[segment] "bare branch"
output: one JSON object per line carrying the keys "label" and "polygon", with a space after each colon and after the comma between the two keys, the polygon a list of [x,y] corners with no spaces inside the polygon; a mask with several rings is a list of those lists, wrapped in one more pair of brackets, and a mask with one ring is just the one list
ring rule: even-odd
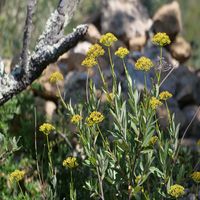
{"label": "bare branch", "polygon": [[38,0],[28,0],[27,10],[27,14],[26,19],[24,30],[23,45],[21,56],[23,70],[24,69],[25,71],[28,66],[28,53],[31,36],[32,28],[32,19],[34,14],[37,1]]}
{"label": "bare branch", "polygon": [[[61,0],[56,10],[50,17],[47,22],[46,27],[42,35],[40,36],[38,44],[36,46],[35,50],[28,59],[28,66],[26,71],[23,70],[23,64],[18,67],[14,68],[11,74],[4,74],[0,79],[0,105],[4,104],[7,101],[14,95],[18,94],[28,86],[36,79],[40,76],[44,69],[51,63],[56,61],[60,55],[66,52],[73,47],[83,38],[86,33],[88,28],[87,25],[81,25],[77,27],[74,31],[66,36],[61,35],[64,31],[65,19],[70,19],[74,11],[77,4],[78,4],[79,0]],[[73,4],[71,8],[70,2]],[[69,11],[70,9],[70,13],[64,13]],[[76,5],[73,3],[76,2]]]}

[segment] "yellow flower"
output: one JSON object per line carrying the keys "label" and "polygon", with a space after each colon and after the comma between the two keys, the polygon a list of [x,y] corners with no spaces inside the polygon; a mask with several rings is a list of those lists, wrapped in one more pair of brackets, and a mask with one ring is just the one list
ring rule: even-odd
{"label": "yellow flower", "polygon": [[196,171],[198,172],[193,172],[191,175],[191,177],[193,180],[194,181],[197,183],[200,183],[200,171]]}
{"label": "yellow flower", "polygon": [[66,158],[63,162],[63,166],[71,169],[77,167],[78,166],[77,159],[76,157],[70,157]]}
{"label": "yellow flower", "polygon": [[157,33],[157,34],[153,36],[152,42],[156,45],[160,46],[164,46],[170,44],[171,42],[169,37],[166,33],[162,33],[161,32]]}
{"label": "yellow flower", "polygon": [[111,33],[107,33],[103,35],[102,35],[100,39],[100,43],[108,47],[110,47],[113,43],[117,41],[117,38]]}
{"label": "yellow flower", "polygon": [[113,101],[115,96],[114,93],[106,93],[106,97],[107,101]]}
{"label": "yellow flower", "polygon": [[49,79],[50,83],[56,83],[60,80],[63,80],[64,79],[62,74],[59,72],[56,72],[52,73]]}
{"label": "yellow flower", "polygon": [[9,175],[9,179],[11,183],[16,182],[18,182],[23,179],[25,175],[25,171],[23,170],[16,170]]}
{"label": "yellow flower", "polygon": [[47,135],[54,130],[55,130],[55,127],[49,123],[44,123],[39,127],[39,131],[43,132],[46,136]]}
{"label": "yellow flower", "polygon": [[185,192],[184,191],[184,187],[180,185],[176,184],[174,185],[173,185],[169,188],[168,193],[170,195],[173,197],[177,198],[183,196]]}
{"label": "yellow flower", "polygon": [[121,58],[122,59],[127,55],[129,54],[129,50],[127,48],[119,47],[117,51],[116,50],[115,55]]}
{"label": "yellow flower", "polygon": [[97,62],[95,58],[93,57],[87,57],[82,61],[81,65],[88,67],[92,67],[98,64],[97,63]]}
{"label": "yellow flower", "polygon": [[167,91],[164,91],[160,93],[159,96],[160,100],[166,100],[172,97],[172,94]]}
{"label": "yellow flower", "polygon": [[154,145],[155,145],[158,139],[158,137],[156,136],[152,136],[149,142],[149,144],[153,146]]}
{"label": "yellow flower", "polygon": [[103,121],[104,119],[104,117],[100,112],[94,111],[89,115],[90,116],[86,118],[86,123],[87,121],[88,126],[94,126],[92,125],[97,124]]}
{"label": "yellow flower", "polygon": [[71,119],[71,123],[74,123],[75,124],[82,120],[82,117],[80,115],[76,114],[77,115],[73,115]]}
{"label": "yellow flower", "polygon": [[104,55],[105,52],[103,48],[99,44],[95,44],[91,46],[88,51],[86,55],[91,58],[91,57],[96,58],[100,56]]}
{"label": "yellow flower", "polygon": [[158,99],[156,97],[152,97],[150,100],[150,105],[152,109],[156,109],[157,107],[162,105],[162,102]]}
{"label": "yellow flower", "polygon": [[197,142],[197,145],[200,146],[200,138]]}
{"label": "yellow flower", "polygon": [[152,61],[148,58],[143,56],[144,57],[139,58],[136,63],[135,65],[135,69],[138,70],[140,70],[149,71],[151,67],[152,69],[153,65]]}

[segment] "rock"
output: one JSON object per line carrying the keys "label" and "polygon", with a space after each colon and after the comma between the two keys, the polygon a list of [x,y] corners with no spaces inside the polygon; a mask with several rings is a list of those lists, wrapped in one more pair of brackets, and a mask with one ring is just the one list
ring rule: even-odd
{"label": "rock", "polygon": [[88,30],[86,35],[85,38],[85,39],[91,43],[95,43],[100,39],[101,35],[97,28],[92,24],[89,24],[88,26]]}
{"label": "rock", "polygon": [[147,11],[144,6],[143,6],[139,0],[103,0],[102,3],[101,24],[101,31],[102,33],[111,32],[113,33],[121,39],[126,42],[132,38],[138,36],[145,36],[145,32],[149,30],[149,29],[152,24],[147,12]]}
{"label": "rock", "polygon": [[86,92],[86,87],[87,73],[85,72],[86,73],[75,71],[70,71],[65,78],[64,88],[65,100],[69,101],[70,99],[72,103],[72,104],[76,104],[84,100],[85,102]]}
{"label": "rock", "polygon": [[129,49],[132,51],[141,51],[141,50],[145,45],[147,40],[146,36],[142,35],[144,36],[140,36],[132,37],[129,41]]}
{"label": "rock", "polygon": [[46,101],[45,106],[45,112],[47,116],[48,119],[52,119],[54,113],[56,109],[56,104],[54,102],[50,101]]}
{"label": "rock", "polygon": [[[174,114],[175,118],[175,123],[176,125],[180,124],[180,129],[184,129],[182,128],[185,127],[186,119],[183,113],[179,107],[178,102],[173,98],[172,98],[167,101],[169,110],[170,110],[171,115]],[[159,123],[161,127],[164,131],[167,131],[167,129],[166,129],[169,124],[168,117],[168,113],[166,108],[164,105],[159,107],[158,106],[157,113],[159,121]]]}
{"label": "rock", "polygon": [[65,75],[67,75],[67,73],[73,70],[84,71],[85,71],[85,67],[81,66],[81,64],[84,59],[89,48],[92,44],[90,42],[84,41],[85,42],[80,42],[72,49],[68,52],[62,56],[61,56],[57,62],[58,65],[61,70],[64,74]]}
{"label": "rock", "polygon": [[181,63],[183,63],[189,59],[191,55],[192,51],[191,46],[184,38],[179,36],[180,37],[176,37],[175,41],[170,45],[170,49],[169,47],[172,56]]}
{"label": "rock", "polygon": [[200,113],[198,109],[198,106],[196,105],[190,105],[183,108],[183,114],[185,115],[186,119],[186,125],[185,129],[191,121],[194,116],[196,112],[198,112],[197,115],[195,118],[195,119],[189,128],[187,132],[186,137],[192,137],[190,136],[194,137],[198,138],[198,137],[200,130]]}
{"label": "rock", "polygon": [[196,99],[196,94],[195,96],[196,90],[196,86],[198,82],[198,78],[195,74],[194,72],[193,72],[188,68],[184,66],[180,66],[180,67],[174,70],[173,74],[176,78],[177,79],[176,92],[175,98],[179,103],[180,107],[183,107],[188,104],[195,103]]}
{"label": "rock", "polygon": [[180,7],[177,1],[173,1],[172,3],[162,6],[155,14],[153,18],[153,30],[155,33],[160,32],[166,32],[169,36],[172,41],[173,41],[182,28],[181,13]]}
{"label": "rock", "polygon": [[197,83],[195,88],[194,91],[194,96],[196,104],[200,105],[200,77],[198,77]]}

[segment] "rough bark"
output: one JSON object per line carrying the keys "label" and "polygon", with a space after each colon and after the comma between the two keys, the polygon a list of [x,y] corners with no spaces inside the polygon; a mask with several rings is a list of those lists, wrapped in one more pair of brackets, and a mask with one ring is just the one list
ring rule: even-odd
{"label": "rough bark", "polygon": [[[25,89],[36,79],[40,76],[44,69],[51,63],[56,61],[60,55],[66,52],[73,47],[83,38],[87,31],[87,25],[80,25],[71,33],[66,36],[64,34],[63,36],[64,28],[69,22],[75,10],[79,0],[60,0],[57,9],[51,15],[46,24],[46,26],[41,36],[40,36],[34,52],[26,58],[28,49],[28,43],[27,43],[30,38],[30,23],[31,19],[29,17],[28,33],[27,40],[25,44],[24,57],[25,55],[25,62],[20,62],[18,66],[16,66],[10,74],[5,74],[5,73],[0,76],[0,105],[2,105],[11,98]],[[31,12],[29,9],[29,14]],[[22,58],[23,60],[23,53]],[[26,29],[25,32],[26,35]]]}

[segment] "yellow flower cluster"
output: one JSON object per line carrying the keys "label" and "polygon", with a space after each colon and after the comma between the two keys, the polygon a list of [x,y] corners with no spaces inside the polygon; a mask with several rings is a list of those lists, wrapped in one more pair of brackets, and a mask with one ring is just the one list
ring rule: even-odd
{"label": "yellow flower cluster", "polygon": [[91,46],[88,51],[86,55],[86,58],[82,61],[81,65],[88,67],[92,67],[96,65],[97,65],[97,61],[96,58],[100,56],[104,55],[105,52],[103,48],[98,44],[95,44]]}
{"label": "yellow flower cluster", "polygon": [[197,183],[200,183],[200,171],[196,171],[198,172],[193,172],[191,175],[191,177],[193,180],[194,181]]}
{"label": "yellow flower cluster", "polygon": [[183,196],[185,192],[184,191],[184,187],[180,185],[176,184],[174,185],[173,185],[169,188],[168,193],[170,195],[173,197],[177,198]]}
{"label": "yellow flower cluster", "polygon": [[162,33],[161,32],[157,33],[157,34],[153,36],[152,42],[156,45],[160,46],[164,46],[170,44],[171,42],[169,37],[166,33]]}
{"label": "yellow flower cluster", "polygon": [[157,107],[162,105],[162,102],[158,99],[155,97],[151,97],[150,101],[150,105],[152,109],[156,109]]}
{"label": "yellow flower cluster", "polygon": [[149,58],[142,56],[142,57],[138,59],[135,65],[135,69],[138,70],[149,71],[151,67],[152,68],[153,67],[153,63],[152,62]]}
{"label": "yellow flower cluster", "polygon": [[39,131],[43,132],[46,136],[47,135],[53,131],[54,129],[55,131],[55,127],[49,123],[44,123],[39,127]]}
{"label": "yellow flower cluster", "polygon": [[166,100],[172,97],[172,94],[171,93],[167,91],[164,91],[160,93],[159,96],[160,100]]}
{"label": "yellow flower cluster", "polygon": [[50,83],[56,83],[61,80],[62,81],[64,79],[62,74],[59,72],[56,72],[52,73],[49,79]]}
{"label": "yellow flower cluster", "polygon": [[156,136],[152,136],[149,142],[149,145],[153,145],[151,146],[155,145],[158,139],[158,137]]}
{"label": "yellow flower cluster", "polygon": [[77,167],[78,166],[77,159],[76,157],[70,157],[66,158],[63,162],[63,166],[71,169]]}
{"label": "yellow flower cluster", "polygon": [[75,115],[73,115],[71,119],[71,123],[77,124],[78,122],[82,120],[82,116],[81,116],[77,114]]}
{"label": "yellow flower cluster", "polygon": [[105,52],[103,48],[99,44],[95,44],[91,46],[88,51],[86,55],[88,56],[86,57],[91,57],[96,58],[100,56],[103,56]]}
{"label": "yellow flower cluster", "polygon": [[122,59],[129,54],[129,50],[127,48],[119,47],[117,51],[116,50],[115,55],[121,58]]}
{"label": "yellow flower cluster", "polygon": [[110,47],[113,43],[117,41],[117,38],[111,33],[107,33],[103,35],[102,35],[100,39],[100,43],[108,47]]}
{"label": "yellow flower cluster", "polygon": [[25,175],[25,171],[23,170],[16,170],[9,175],[9,179],[11,183],[16,182],[18,182],[23,179]]}
{"label": "yellow flower cluster", "polygon": [[94,111],[89,115],[90,116],[86,118],[86,123],[87,121],[88,126],[94,126],[92,125],[97,124],[103,121],[104,119],[104,117],[100,112]]}
{"label": "yellow flower cluster", "polygon": [[94,66],[97,65],[97,62],[95,58],[93,57],[87,57],[82,61],[81,65],[84,66],[89,67],[89,68]]}

